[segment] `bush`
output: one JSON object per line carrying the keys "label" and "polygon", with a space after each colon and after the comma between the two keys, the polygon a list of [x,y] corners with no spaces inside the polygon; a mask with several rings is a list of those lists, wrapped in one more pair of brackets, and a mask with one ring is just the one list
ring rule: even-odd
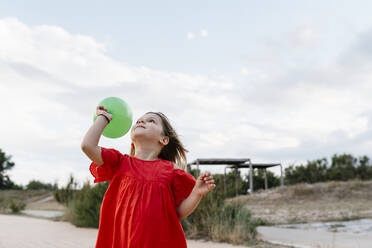
{"label": "bush", "polygon": [[225,242],[230,242],[234,244],[241,244],[245,241],[249,241],[253,239],[257,234],[255,221],[252,218],[250,211],[248,209],[244,208],[244,204],[237,201],[235,201],[225,205],[220,209],[214,217],[214,221],[212,225],[212,229],[218,226],[223,227],[221,232],[216,232],[214,236],[214,240]]}
{"label": "bush", "polygon": [[38,190],[42,189],[49,190],[53,190],[57,189],[56,183],[55,185],[53,185],[49,183],[44,183],[37,180],[32,180],[26,185],[26,189],[29,190]]}
{"label": "bush", "polygon": [[71,200],[68,205],[67,215],[70,222],[75,225],[79,227],[93,227],[98,228],[99,224],[100,207],[105,193],[108,187],[109,183],[107,182],[97,184],[91,187],[89,182],[84,184],[82,189],[76,192]]}
{"label": "bush", "polygon": [[[248,181],[244,180],[243,179],[240,174],[241,171],[235,169],[230,171],[226,174],[226,179],[224,175],[225,174],[213,174],[213,177],[216,183],[219,187],[214,189],[213,191],[219,190],[218,191],[222,194],[223,198],[232,198],[238,195],[242,195],[247,194],[248,189],[249,185]],[[200,170],[194,169],[190,169],[189,167],[189,173],[195,177],[197,180],[197,178],[200,174]],[[224,189],[224,184],[226,184],[225,188]]]}
{"label": "bush", "polygon": [[[225,205],[224,201],[223,182],[223,175],[213,175],[214,181],[215,179],[216,188],[209,192],[206,197],[202,198],[198,206],[191,215],[181,221],[182,226],[188,238],[201,239],[199,238],[207,239],[219,242],[226,242],[234,244],[246,244],[254,239],[257,233],[256,226],[260,223],[257,221],[252,219],[251,213],[244,207],[243,203],[236,202]],[[194,170],[189,173],[193,174],[195,178],[197,174]]]}
{"label": "bush", "polygon": [[4,211],[8,206],[6,202],[5,198],[0,196],[0,213]]}
{"label": "bush", "polygon": [[330,164],[326,158],[319,159],[311,161],[307,161],[307,165],[302,165],[296,166],[292,165],[285,169],[285,180],[287,184],[308,183],[312,184],[313,183],[329,181],[346,181],[355,179],[366,180],[372,180],[372,165],[368,157],[366,156],[361,157],[358,159],[349,154],[344,154],[338,155],[336,154],[332,156]]}
{"label": "bush", "polygon": [[14,213],[19,213],[20,211],[25,209],[26,205],[26,203],[22,201],[16,200],[14,200],[12,199],[9,206],[13,214]]}
{"label": "bush", "polygon": [[261,223],[253,219],[250,211],[244,207],[244,204],[236,201],[217,207],[217,204],[214,203],[213,197],[211,191],[201,202],[194,212],[185,219],[181,219],[181,223],[188,238],[201,239],[199,238],[207,239],[218,242],[225,242],[237,245],[248,244],[256,237],[257,233],[256,227]]}
{"label": "bush", "polygon": [[[265,184],[264,169],[255,169],[253,172],[253,187],[254,191],[256,191],[260,189],[265,189]],[[272,172],[267,170],[266,172],[268,188],[271,188],[280,186],[280,178],[277,176]],[[245,188],[247,192],[249,188],[249,174],[247,174],[244,182],[245,184]]]}
{"label": "bush", "polygon": [[78,182],[74,179],[74,178],[72,174],[71,173],[68,184],[60,189],[58,189],[53,192],[54,198],[55,198],[57,202],[64,204],[66,206],[68,206],[69,202],[73,199],[75,192],[76,194]]}

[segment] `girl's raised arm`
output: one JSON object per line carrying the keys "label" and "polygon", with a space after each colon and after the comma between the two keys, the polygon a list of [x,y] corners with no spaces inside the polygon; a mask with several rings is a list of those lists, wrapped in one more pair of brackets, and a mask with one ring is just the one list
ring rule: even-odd
{"label": "girl's raised arm", "polygon": [[112,118],[111,114],[107,112],[107,110],[102,106],[98,106],[96,111],[97,115],[99,115],[91,127],[90,127],[85,135],[81,144],[81,148],[84,153],[95,163],[98,165],[102,165],[104,163],[101,154],[101,147],[98,146],[98,143],[104,129],[108,123],[107,119],[103,116],[102,116],[98,114],[103,114],[111,120]]}

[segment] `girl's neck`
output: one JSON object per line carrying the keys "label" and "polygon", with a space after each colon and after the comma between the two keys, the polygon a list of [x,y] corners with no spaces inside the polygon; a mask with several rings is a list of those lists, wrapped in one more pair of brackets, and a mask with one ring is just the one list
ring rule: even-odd
{"label": "girl's neck", "polygon": [[136,145],[135,150],[135,157],[144,160],[157,160],[158,158],[158,153],[160,153],[152,148],[138,147]]}

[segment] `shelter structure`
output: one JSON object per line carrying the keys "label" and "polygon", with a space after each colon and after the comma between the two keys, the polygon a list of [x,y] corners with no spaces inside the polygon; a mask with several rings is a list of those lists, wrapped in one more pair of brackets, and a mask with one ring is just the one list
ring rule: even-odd
{"label": "shelter structure", "polygon": [[[199,172],[199,165],[225,165],[224,172],[224,192],[226,192],[226,169],[230,168],[231,169],[239,170],[241,168],[249,168],[249,188],[248,193],[253,193],[254,189],[253,188],[253,173],[254,169],[264,169],[265,189],[268,189],[268,184],[266,170],[268,168],[276,166],[280,166],[281,177],[280,182],[281,180],[281,186],[285,185],[284,184],[282,163],[252,163],[250,158],[230,159],[221,159],[212,158],[208,159],[197,159],[190,163],[188,163],[188,168],[191,168],[192,165],[196,165]],[[236,196],[237,194],[237,172],[236,175],[235,180]]]}

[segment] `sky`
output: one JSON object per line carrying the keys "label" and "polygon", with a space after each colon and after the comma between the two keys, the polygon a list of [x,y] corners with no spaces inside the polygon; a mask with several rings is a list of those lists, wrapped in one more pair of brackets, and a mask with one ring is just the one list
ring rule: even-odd
{"label": "sky", "polygon": [[[147,111],[160,111],[167,115],[189,153],[187,155],[188,162],[201,158],[249,158],[254,162],[281,162],[283,167],[346,152],[357,157],[365,155],[372,157],[372,26],[372,1],[206,1],[14,1],[0,1],[0,103],[2,107],[0,135],[0,148],[16,165],[8,174],[15,183],[25,185],[32,179],[64,186],[72,173],[81,183],[94,180],[89,171],[90,159],[79,149],[83,138],[92,123],[96,106],[104,98],[114,96],[122,98],[132,109],[134,122]],[[130,134],[116,139],[101,137],[98,145],[130,153]],[[200,170],[223,174],[225,166],[201,166]]]}

